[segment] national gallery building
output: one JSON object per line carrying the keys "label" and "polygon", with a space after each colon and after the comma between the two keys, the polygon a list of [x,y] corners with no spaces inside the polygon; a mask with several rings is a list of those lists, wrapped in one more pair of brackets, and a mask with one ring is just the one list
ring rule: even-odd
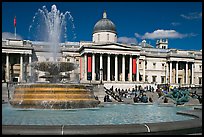
{"label": "national gallery building", "polygon": [[[62,72],[70,78],[68,79],[62,79],[62,82],[70,81],[68,82],[91,83],[102,83],[106,85],[116,85],[120,86],[124,85],[147,84],[164,84],[168,83],[173,85],[192,86],[202,86],[202,50],[181,50],[168,48],[168,39],[160,39],[156,41],[155,48],[144,40],[137,45],[117,43],[117,34],[116,27],[112,21],[107,18],[106,12],[104,12],[102,18],[94,25],[92,36],[92,41],[69,42],[59,43],[60,49],[57,56],[57,61],[67,62],[71,62],[77,65],[77,69],[70,72]],[[39,78],[39,76],[44,75],[44,72],[33,70],[30,64],[36,61],[51,61],[49,57],[49,43],[36,41],[9,39],[2,39],[2,82],[27,82],[31,81],[42,82],[47,80],[43,78]]]}

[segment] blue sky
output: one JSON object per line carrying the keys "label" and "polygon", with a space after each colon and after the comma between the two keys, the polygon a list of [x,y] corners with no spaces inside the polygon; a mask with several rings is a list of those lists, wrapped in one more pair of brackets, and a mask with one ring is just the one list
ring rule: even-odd
{"label": "blue sky", "polygon": [[[140,43],[144,39],[149,43],[155,47],[156,40],[160,38],[168,38],[169,42],[169,48],[174,48],[188,50],[198,50],[202,49],[202,2],[2,2],[2,37],[13,37],[14,32],[14,28],[13,21],[15,15],[17,19],[17,35],[23,39],[36,40],[36,38],[29,32],[29,28],[32,23],[33,18],[36,12],[44,6],[50,11],[52,5],[56,5],[58,10],[62,13],[69,11],[73,19],[72,26],[70,21],[67,20],[67,41],[73,41],[77,42],[82,41],[92,41],[92,36],[93,28],[96,22],[102,18],[102,14],[105,9],[107,13],[107,16],[116,26],[118,37],[119,42],[130,43]],[[75,28],[72,27],[74,23]]]}

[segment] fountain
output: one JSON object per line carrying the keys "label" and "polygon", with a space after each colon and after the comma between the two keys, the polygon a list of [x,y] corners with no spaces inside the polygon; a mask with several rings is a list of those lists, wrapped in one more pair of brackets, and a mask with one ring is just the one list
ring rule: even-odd
{"label": "fountain", "polygon": [[91,92],[88,86],[81,84],[71,84],[69,83],[65,84],[61,83],[61,78],[67,78],[62,72],[72,71],[76,67],[73,63],[56,61],[57,57],[60,32],[60,17],[64,18],[64,14],[61,15],[54,4],[50,13],[43,7],[44,10],[39,10],[45,19],[49,36],[50,50],[53,54],[52,61],[34,62],[32,65],[34,69],[46,72],[45,74],[39,77],[46,79],[48,83],[29,83],[17,85],[14,92],[13,97],[10,101],[10,104],[2,104],[2,134],[25,135],[69,135],[90,134],[94,135],[105,134],[177,134],[199,133],[202,132],[202,116],[197,116],[197,114],[188,114],[196,117],[192,117],[183,115],[177,115],[177,111],[184,111],[193,110],[193,107],[158,107],[157,105],[147,104],[139,104],[109,103],[104,103],[102,107],[98,106],[99,101],[94,98],[92,90]]}
{"label": "fountain", "polygon": [[192,93],[187,89],[177,88],[173,88],[175,89],[171,89],[168,93],[166,93],[158,99],[157,103],[160,103],[161,101],[161,100],[169,98],[173,101],[174,104],[179,105],[184,105],[186,103],[190,101],[190,99],[199,99],[199,95],[198,95],[194,93]]}
{"label": "fountain", "polygon": [[[60,13],[57,9],[56,5],[52,5],[51,12],[49,12],[44,5],[43,10],[39,9],[39,12],[42,16],[46,25],[45,29],[47,35],[46,35],[49,45],[50,51],[53,55],[49,58],[53,61],[40,61],[42,62],[36,61],[31,64],[32,68],[46,73],[38,78],[44,78],[49,83],[31,83],[21,84],[16,86],[13,94],[13,98],[10,100],[10,104],[14,107],[21,108],[30,108],[51,109],[62,109],[96,107],[99,103],[99,101],[95,99],[93,92],[86,85],[80,84],[61,83],[61,79],[68,78],[68,76],[62,74],[62,72],[66,72],[74,70],[77,66],[75,64],[68,62],[61,62],[57,61],[57,54],[60,49],[60,45],[59,47],[61,32],[64,25],[66,29],[66,23],[65,19],[68,14],[71,16],[69,12],[64,13],[66,14]],[[34,20],[36,17],[34,15]]]}

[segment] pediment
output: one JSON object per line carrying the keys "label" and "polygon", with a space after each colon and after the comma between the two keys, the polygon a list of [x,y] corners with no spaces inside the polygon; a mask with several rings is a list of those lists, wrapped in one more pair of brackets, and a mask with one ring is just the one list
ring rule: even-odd
{"label": "pediment", "polygon": [[130,49],[132,48],[132,47],[124,45],[116,44],[105,44],[101,45],[93,45],[94,47],[98,47],[106,49],[125,49],[123,50],[127,49],[125,50]]}

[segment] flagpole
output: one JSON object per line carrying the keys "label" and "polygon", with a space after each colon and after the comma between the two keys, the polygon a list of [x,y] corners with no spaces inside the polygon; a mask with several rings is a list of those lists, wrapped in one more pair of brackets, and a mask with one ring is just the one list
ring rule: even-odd
{"label": "flagpole", "polygon": [[14,27],[15,29],[15,40],[16,38],[16,26]]}
{"label": "flagpole", "polygon": [[16,15],[14,18],[14,30],[15,40],[16,38]]}

